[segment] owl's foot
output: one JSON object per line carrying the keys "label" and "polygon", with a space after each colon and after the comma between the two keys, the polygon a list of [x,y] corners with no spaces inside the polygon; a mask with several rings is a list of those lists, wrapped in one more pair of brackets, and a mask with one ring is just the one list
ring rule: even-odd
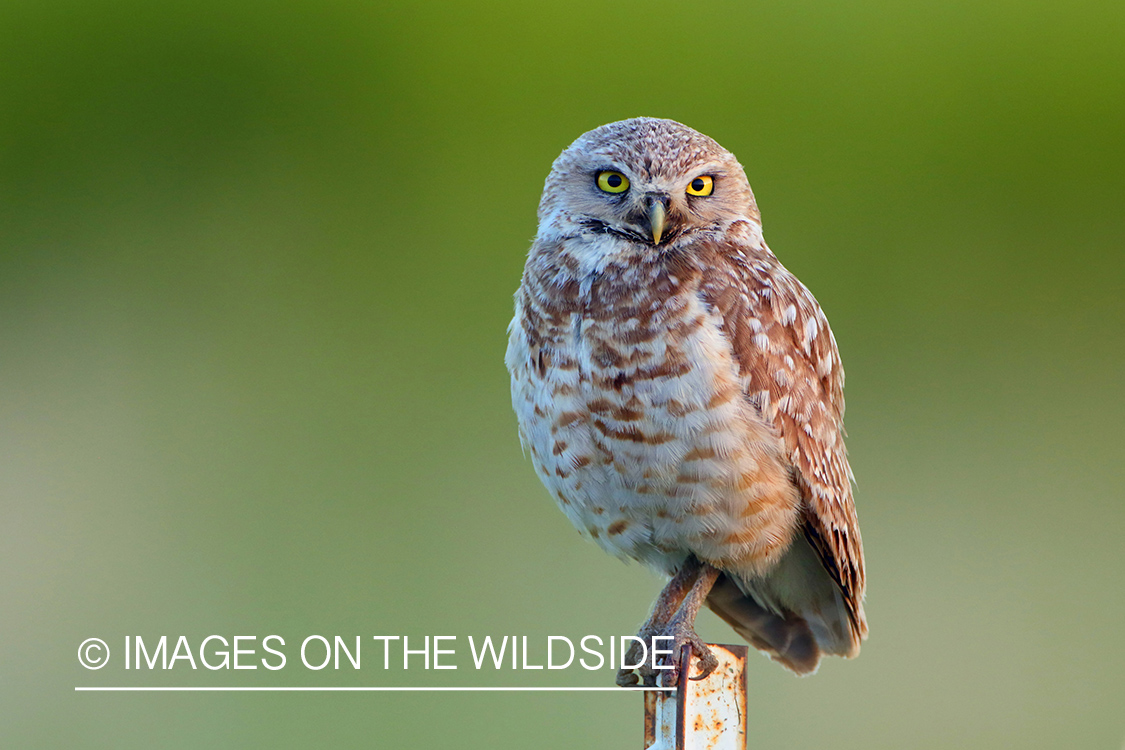
{"label": "owl's foot", "polygon": [[[699,674],[691,679],[698,680],[706,678],[718,665],[718,661],[706,644],[693,629],[694,615],[678,614],[663,629],[657,630],[642,629],[636,636],[644,642],[644,648],[635,640],[623,658],[626,664],[636,664],[644,657],[644,661],[634,668],[623,668],[617,672],[616,683],[622,687],[633,687],[637,686],[654,687],[660,685],[660,674],[667,673],[662,686],[672,687],[678,684],[681,655],[685,646],[690,646],[692,659],[698,659]],[[653,647],[671,652],[654,661],[651,655]],[[653,641],[654,636],[660,637],[659,641]]]}
{"label": "owl's foot", "polygon": [[[717,667],[717,660],[694,630],[694,622],[698,612],[718,577],[720,572],[710,565],[702,562],[691,555],[659,597],[649,620],[640,630],[638,637],[645,645],[635,642],[623,657],[623,664],[637,663],[647,652],[648,658],[636,668],[621,668],[616,677],[616,683],[624,688],[642,684],[647,687],[656,686],[660,672],[671,671],[663,685],[668,687],[678,684],[678,669],[680,654],[684,645],[691,644],[692,655],[699,658],[701,674],[693,679],[703,679]],[[666,646],[671,638],[670,654],[660,659],[663,669],[658,669],[651,656],[654,635],[662,638],[656,646]]]}
{"label": "owl's foot", "polygon": [[[662,635],[659,629],[650,628],[647,624],[637,633],[637,638],[644,643],[644,648],[635,640],[622,658],[622,664],[635,664],[640,662],[639,667],[629,668],[622,667],[618,672],[615,680],[617,685],[623,687],[632,687],[640,685],[651,687],[656,685],[658,671],[654,669],[651,655],[652,637],[656,635]],[[642,656],[646,658],[641,662]]]}
{"label": "owl's foot", "polygon": [[697,635],[690,621],[679,621],[678,616],[670,625],[670,630],[668,634],[673,636],[671,648],[672,654],[666,658],[672,668],[664,682],[664,687],[678,686],[680,678],[681,655],[685,646],[690,647],[690,654],[692,658],[698,659],[699,674],[694,677],[690,677],[691,665],[690,661],[683,665],[688,677],[693,680],[702,680],[712,673],[718,666],[718,661],[705,642]]}

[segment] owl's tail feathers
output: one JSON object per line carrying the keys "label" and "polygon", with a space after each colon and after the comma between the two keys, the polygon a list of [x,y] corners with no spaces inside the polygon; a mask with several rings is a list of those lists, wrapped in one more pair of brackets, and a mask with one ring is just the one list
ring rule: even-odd
{"label": "owl's tail feathers", "polygon": [[768,611],[741,590],[733,580],[724,574],[716,582],[707,599],[707,606],[753,646],[799,675],[811,674],[817,670],[822,653],[806,620],[794,614],[781,615]]}

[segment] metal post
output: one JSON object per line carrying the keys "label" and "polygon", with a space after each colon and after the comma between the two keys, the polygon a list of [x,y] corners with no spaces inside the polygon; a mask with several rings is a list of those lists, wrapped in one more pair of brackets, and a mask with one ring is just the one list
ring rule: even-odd
{"label": "metal post", "polygon": [[691,662],[691,646],[686,644],[681,651],[679,688],[674,692],[649,691],[644,694],[645,717],[644,722],[644,750],[745,750],[747,733],[746,663],[748,650],[747,646],[707,644],[720,664],[707,678],[699,681],[687,679]]}

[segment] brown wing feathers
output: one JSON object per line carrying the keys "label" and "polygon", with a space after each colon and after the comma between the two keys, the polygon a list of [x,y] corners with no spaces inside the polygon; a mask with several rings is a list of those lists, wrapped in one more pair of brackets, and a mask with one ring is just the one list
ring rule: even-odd
{"label": "brown wing feathers", "polygon": [[741,371],[746,396],[780,432],[804,503],[804,534],[839,587],[849,614],[857,646],[868,631],[862,605],[865,584],[863,554],[851,487],[852,478],[843,441],[843,369],[828,323],[811,293],[766,251],[749,258],[725,248],[711,248],[701,290],[705,300],[719,315]]}

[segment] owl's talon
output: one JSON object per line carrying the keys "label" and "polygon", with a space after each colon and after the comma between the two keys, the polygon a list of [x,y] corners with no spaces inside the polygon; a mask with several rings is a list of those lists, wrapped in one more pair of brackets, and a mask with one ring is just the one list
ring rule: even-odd
{"label": "owl's talon", "polygon": [[[689,675],[689,679],[693,681],[698,681],[706,679],[718,666],[718,660],[710,650],[704,646],[704,651],[698,655],[699,659],[699,674],[693,677]],[[693,655],[697,647],[693,644]]]}
{"label": "owl's talon", "polygon": [[673,657],[668,659],[668,663],[673,667],[668,678],[665,682],[665,686],[674,686],[679,684],[680,671],[678,655],[681,654],[684,646],[690,646],[690,653],[693,661],[697,660],[699,673],[695,676],[691,676],[691,661],[687,664],[688,679],[695,681],[706,679],[718,666],[718,660],[702,639],[695,633],[693,628],[682,619],[675,617],[668,627],[668,635],[673,635],[672,651]]}
{"label": "owl's talon", "polygon": [[635,687],[640,683],[640,679],[632,670],[620,669],[616,676],[616,684],[621,687]]}
{"label": "owl's talon", "polygon": [[[617,672],[616,683],[622,687],[634,687],[640,685],[652,687],[657,685],[657,673],[650,664],[650,659],[647,659],[634,668],[622,668]],[[641,658],[642,648],[638,642],[634,641],[623,657],[623,663],[635,663]],[[637,637],[646,644],[652,643],[651,636],[658,633],[650,632],[650,628],[646,627],[639,632]],[[647,657],[647,646],[644,652]]]}

